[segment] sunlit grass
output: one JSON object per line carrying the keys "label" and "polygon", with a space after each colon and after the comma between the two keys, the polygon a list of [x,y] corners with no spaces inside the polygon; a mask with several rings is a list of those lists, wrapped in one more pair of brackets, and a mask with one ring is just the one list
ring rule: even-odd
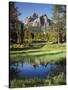
{"label": "sunlit grass", "polygon": [[57,53],[53,54],[53,53],[41,55],[29,55],[31,56],[27,55],[23,56],[22,54],[20,55],[11,55],[10,57],[12,61],[17,61],[30,62],[30,63],[35,61],[36,60],[40,62],[43,61],[45,63],[54,61],[52,62],[55,62],[62,59],[63,58],[65,58],[66,54],[67,53],[63,52],[61,53]]}
{"label": "sunlit grass", "polygon": [[39,49],[33,49],[32,51],[32,49],[17,51],[10,51],[10,60],[12,61],[16,61],[14,62],[18,61],[17,62],[19,61],[20,63],[20,61],[24,62],[33,63],[37,60],[39,62],[47,63],[50,62],[55,62],[60,60],[64,58],[66,58],[66,50],[65,43],[63,44],[59,44],[59,46],[56,44],[50,44],[46,45],[43,47]]}
{"label": "sunlit grass", "polygon": [[12,54],[23,53],[21,54],[26,53],[30,53],[34,52],[32,53],[37,52],[42,52],[53,51],[60,50],[58,51],[65,50],[66,50],[66,44],[64,43],[62,44],[58,44],[60,45],[54,44],[45,44],[42,48],[36,49],[31,49],[23,50],[11,51],[9,52]]}

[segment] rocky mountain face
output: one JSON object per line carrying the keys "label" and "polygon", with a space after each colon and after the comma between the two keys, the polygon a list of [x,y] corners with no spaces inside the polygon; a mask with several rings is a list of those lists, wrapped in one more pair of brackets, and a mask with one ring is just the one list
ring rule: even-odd
{"label": "rocky mountain face", "polygon": [[23,20],[24,25],[28,25],[32,22],[37,18],[38,18],[38,14],[34,13],[33,14],[33,15],[29,17],[26,17],[24,21]]}
{"label": "rocky mountain face", "polygon": [[[27,18],[22,22],[24,23],[24,27],[28,27],[27,28],[31,27],[31,31],[32,30],[38,31],[36,30],[41,31],[45,31],[45,28],[50,25],[51,21],[50,18],[49,20],[46,14],[41,16],[37,15],[39,14],[33,13],[33,15],[29,17],[25,17]],[[36,29],[36,27],[37,27],[37,28]],[[34,28],[34,29],[33,30],[33,28]]]}

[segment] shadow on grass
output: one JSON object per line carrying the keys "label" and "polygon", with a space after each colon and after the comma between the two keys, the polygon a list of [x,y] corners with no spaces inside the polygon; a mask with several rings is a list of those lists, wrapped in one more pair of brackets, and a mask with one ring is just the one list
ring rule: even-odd
{"label": "shadow on grass", "polygon": [[24,50],[35,49],[39,49],[43,47],[44,45],[39,46],[35,47],[31,45],[29,47],[19,48],[10,48],[11,51],[16,51],[20,50],[18,51]]}

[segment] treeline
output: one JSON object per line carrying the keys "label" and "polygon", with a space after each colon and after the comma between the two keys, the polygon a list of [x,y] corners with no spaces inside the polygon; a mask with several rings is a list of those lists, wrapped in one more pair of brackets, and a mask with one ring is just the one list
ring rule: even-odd
{"label": "treeline", "polygon": [[31,39],[36,39],[34,40],[38,39],[42,40],[40,39],[47,41],[47,42],[52,41],[50,42],[59,43],[57,44],[64,42],[66,42],[66,6],[64,5],[53,5],[53,9],[52,7],[53,11],[53,14],[51,20],[51,24],[47,29],[46,31],[45,29],[45,35],[41,34],[43,33],[38,32],[32,33],[31,30],[25,30],[25,35],[24,32],[24,24],[20,21],[18,20],[18,16],[21,15],[18,10],[18,9],[15,4],[17,3],[13,2],[9,2],[9,20],[10,34],[10,42],[19,43],[21,42],[22,44],[24,40],[27,39],[28,40],[28,44],[29,43]]}

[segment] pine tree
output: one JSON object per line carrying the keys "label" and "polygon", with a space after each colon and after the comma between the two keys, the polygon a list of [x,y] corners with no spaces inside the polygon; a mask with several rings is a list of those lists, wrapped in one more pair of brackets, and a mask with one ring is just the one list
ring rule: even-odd
{"label": "pine tree", "polygon": [[16,4],[15,2],[9,2],[9,21],[10,33],[10,42],[17,42],[19,38],[18,23],[18,17],[20,14],[18,11],[18,7],[17,9]]}
{"label": "pine tree", "polygon": [[63,32],[66,22],[65,24],[66,20],[66,8],[64,11],[65,6],[63,5],[54,5],[53,8],[53,14],[52,18],[55,25],[54,26],[55,29],[57,34],[57,40],[58,44],[63,41],[61,40],[63,39],[62,36],[64,32]]}

